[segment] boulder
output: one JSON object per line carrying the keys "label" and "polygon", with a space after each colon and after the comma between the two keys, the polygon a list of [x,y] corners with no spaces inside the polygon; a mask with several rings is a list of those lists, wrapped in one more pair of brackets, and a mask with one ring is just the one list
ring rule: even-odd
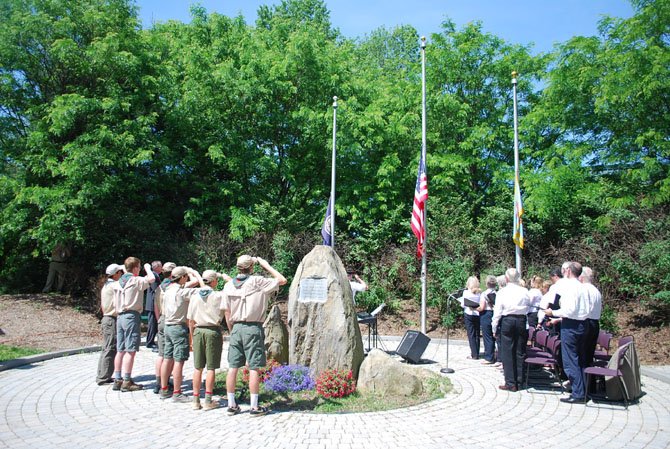
{"label": "boulder", "polygon": [[350,286],[345,269],[339,257],[331,247],[319,245],[304,257],[297,270],[289,292],[288,315],[289,337],[289,363],[308,366],[313,375],[317,376],[325,369],[351,370],[356,378],[361,363],[364,357],[363,346]]}
{"label": "boulder", "polygon": [[437,374],[420,367],[408,365],[378,349],[372,349],[361,365],[357,385],[357,389],[363,393],[373,393],[378,396],[412,396],[421,394],[424,390],[424,380],[434,377],[439,377]]}
{"label": "boulder", "polygon": [[263,325],[265,337],[265,347],[268,360],[273,359],[281,364],[287,364],[289,359],[288,354],[288,329],[281,317],[281,313],[278,306],[274,305],[271,309]]}

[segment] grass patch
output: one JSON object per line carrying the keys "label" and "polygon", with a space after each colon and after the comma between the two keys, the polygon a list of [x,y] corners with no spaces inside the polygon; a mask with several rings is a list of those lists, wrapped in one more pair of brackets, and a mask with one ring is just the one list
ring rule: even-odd
{"label": "grass patch", "polygon": [[[349,413],[382,411],[408,407],[444,397],[453,388],[448,378],[441,376],[436,376],[424,380],[424,390],[422,394],[410,397],[383,397],[370,394],[363,394],[358,391],[347,397],[335,399],[326,399],[319,396],[314,390],[292,393],[285,395],[276,394],[265,390],[262,383],[259,398],[259,402],[275,411],[301,411],[317,413]],[[226,371],[217,373],[214,393],[226,397],[225,383]],[[248,402],[248,387],[240,382],[241,375],[238,375],[238,380],[236,390],[237,401],[243,403]]]}
{"label": "grass patch", "polygon": [[0,362],[6,361],[31,355],[39,354],[43,352],[42,350],[31,348],[8,346],[9,345],[0,344]]}

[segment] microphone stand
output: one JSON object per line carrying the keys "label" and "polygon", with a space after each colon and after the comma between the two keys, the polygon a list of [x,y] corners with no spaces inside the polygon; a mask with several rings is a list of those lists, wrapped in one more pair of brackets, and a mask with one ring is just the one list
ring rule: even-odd
{"label": "microphone stand", "polygon": [[448,301],[447,306],[447,317],[448,315],[447,324],[447,333],[446,362],[445,367],[440,370],[440,373],[446,374],[450,374],[456,372],[451,368],[449,366],[449,333],[450,327],[449,329],[450,315],[450,303],[452,299],[455,299],[455,293],[461,292],[462,295],[462,290],[449,294],[447,300]]}

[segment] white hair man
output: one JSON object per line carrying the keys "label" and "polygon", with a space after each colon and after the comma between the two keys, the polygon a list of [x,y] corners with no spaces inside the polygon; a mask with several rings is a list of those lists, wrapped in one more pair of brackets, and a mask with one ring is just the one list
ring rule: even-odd
{"label": "white hair man", "polygon": [[586,334],[584,340],[584,347],[582,353],[584,357],[584,367],[592,366],[599,332],[600,330],[599,321],[602,309],[602,297],[601,293],[593,284],[593,272],[591,268],[584,266],[579,279],[582,284],[582,295],[588,310],[588,316],[586,320]]}
{"label": "white hair man", "polygon": [[520,273],[514,268],[509,268],[505,274],[507,285],[498,291],[494,308],[494,313],[492,321],[492,328],[495,333],[500,322],[501,348],[505,383],[498,387],[502,390],[516,392],[523,386],[523,373],[528,333],[526,328],[527,316],[530,304],[530,300],[527,289],[519,285]]}

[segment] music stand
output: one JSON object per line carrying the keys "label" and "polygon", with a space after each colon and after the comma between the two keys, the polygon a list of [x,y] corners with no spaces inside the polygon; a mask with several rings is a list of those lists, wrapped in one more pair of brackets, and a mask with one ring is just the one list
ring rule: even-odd
{"label": "music stand", "polygon": [[447,332],[446,363],[444,368],[440,369],[440,373],[447,374],[455,373],[454,369],[449,367],[449,321],[450,301],[456,297],[462,295],[463,290],[458,290],[449,294],[447,298],[447,314],[448,318],[447,323]]}
{"label": "music stand", "polygon": [[[385,306],[385,303],[383,303],[370,313],[365,313],[365,312],[357,314],[357,320],[359,324],[366,324],[368,327],[368,345],[367,352],[371,351],[372,347],[377,348],[378,339],[377,322],[377,315],[382,311]],[[372,346],[371,343],[371,337],[372,339]]]}

